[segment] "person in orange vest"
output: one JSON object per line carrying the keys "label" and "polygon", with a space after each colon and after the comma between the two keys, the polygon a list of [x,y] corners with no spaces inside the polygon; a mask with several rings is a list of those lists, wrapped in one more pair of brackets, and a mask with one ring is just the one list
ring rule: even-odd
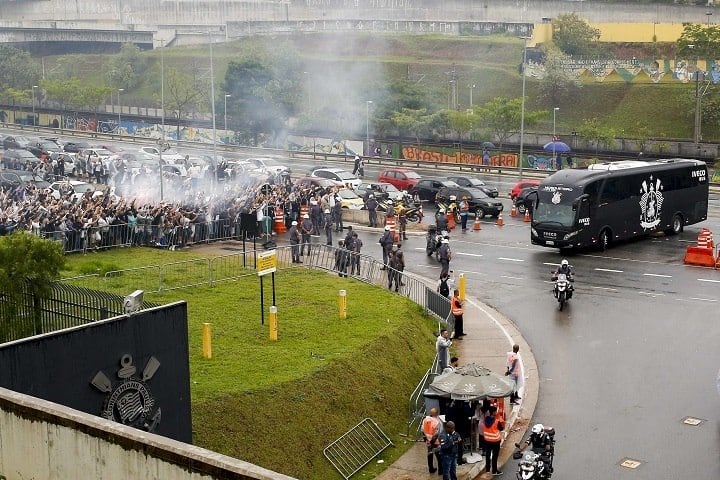
{"label": "person in orange vest", "polygon": [[506,365],[507,369],[505,375],[510,377],[514,382],[514,389],[510,396],[510,400],[511,404],[516,405],[519,403],[516,401],[522,399],[518,394],[518,383],[520,375],[520,359],[518,354],[519,350],[519,345],[515,344],[512,349],[512,352],[508,352]]}
{"label": "person in orange vest", "polygon": [[454,288],[453,295],[451,302],[451,311],[454,317],[454,339],[461,339],[461,337],[465,336],[463,325],[463,303],[459,296],[459,290]]}
{"label": "person in orange vest", "polygon": [[497,465],[501,442],[501,433],[504,429],[504,425],[501,419],[497,417],[497,407],[491,406],[486,416],[482,425],[483,429],[483,436],[485,444],[485,471],[494,475],[500,475],[502,474]]}
{"label": "person in orange vest", "polygon": [[467,197],[463,197],[460,202],[459,206],[461,222],[461,229],[464,233],[467,229],[467,222],[469,214],[469,203]]}
{"label": "person in orange vest", "polygon": [[[441,469],[441,461],[438,447],[440,446],[439,437],[442,427],[442,423],[438,416],[438,408],[432,408],[428,416],[425,417],[422,424],[422,427],[427,447],[427,460],[429,473],[434,473],[439,469]],[[433,455],[437,461],[437,469],[434,465]]]}

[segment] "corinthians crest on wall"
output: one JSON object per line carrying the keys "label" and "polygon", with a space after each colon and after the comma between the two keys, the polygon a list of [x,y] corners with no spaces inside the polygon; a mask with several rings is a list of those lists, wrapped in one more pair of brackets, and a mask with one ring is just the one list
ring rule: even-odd
{"label": "corinthians crest on wall", "polygon": [[659,178],[654,179],[651,175],[649,179],[642,182],[640,192],[640,205],[641,211],[640,220],[640,224],[645,230],[657,227],[661,220],[662,205],[664,200],[662,191],[663,187],[662,183]]}
{"label": "corinthians crest on wall", "polygon": [[147,431],[152,432],[156,429],[161,419],[161,410],[152,394],[149,383],[161,365],[155,357],[151,355],[140,375],[134,365],[132,356],[128,354],[123,354],[119,362],[120,366],[115,374],[118,380],[114,382],[102,371],[98,371],[90,383],[102,393],[107,393],[100,416],[104,418]]}

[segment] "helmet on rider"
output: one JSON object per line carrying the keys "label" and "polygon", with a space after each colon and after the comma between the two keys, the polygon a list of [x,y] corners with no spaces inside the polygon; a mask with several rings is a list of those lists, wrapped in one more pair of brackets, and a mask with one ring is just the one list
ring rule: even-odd
{"label": "helmet on rider", "polygon": [[561,266],[564,267],[570,266],[569,265],[569,263],[567,259],[563,259],[561,262]]}
{"label": "helmet on rider", "polygon": [[543,432],[544,430],[544,426],[541,424],[536,424],[532,427],[531,432],[534,434],[539,434]]}

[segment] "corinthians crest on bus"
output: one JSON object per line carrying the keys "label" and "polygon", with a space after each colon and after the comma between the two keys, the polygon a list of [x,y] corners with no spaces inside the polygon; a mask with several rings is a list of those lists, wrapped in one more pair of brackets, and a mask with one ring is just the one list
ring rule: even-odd
{"label": "corinthians crest on bus", "polygon": [[640,207],[641,209],[640,224],[644,229],[652,229],[659,225],[661,219],[662,205],[664,200],[662,191],[663,187],[662,183],[659,178],[654,179],[651,175],[649,179],[642,182],[640,192]]}
{"label": "corinthians crest on bus", "polygon": [[90,382],[99,391],[107,394],[100,416],[104,418],[137,428],[151,432],[155,430],[161,419],[161,410],[158,406],[148,384],[160,367],[160,363],[153,355],[147,362],[140,377],[137,373],[137,369],[133,364],[132,355],[126,354],[120,358],[120,367],[116,373],[118,382],[112,382],[103,371],[99,371]]}

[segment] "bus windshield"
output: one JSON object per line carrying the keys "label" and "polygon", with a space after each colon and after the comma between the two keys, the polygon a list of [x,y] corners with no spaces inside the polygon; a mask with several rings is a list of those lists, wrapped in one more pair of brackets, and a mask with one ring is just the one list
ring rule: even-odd
{"label": "bus windshield", "polygon": [[538,196],[539,202],[532,219],[539,224],[546,223],[558,225],[569,228],[573,226],[575,222],[575,212],[573,209],[573,201],[578,197],[578,192],[575,192],[570,188],[558,186],[544,186],[538,192]]}

